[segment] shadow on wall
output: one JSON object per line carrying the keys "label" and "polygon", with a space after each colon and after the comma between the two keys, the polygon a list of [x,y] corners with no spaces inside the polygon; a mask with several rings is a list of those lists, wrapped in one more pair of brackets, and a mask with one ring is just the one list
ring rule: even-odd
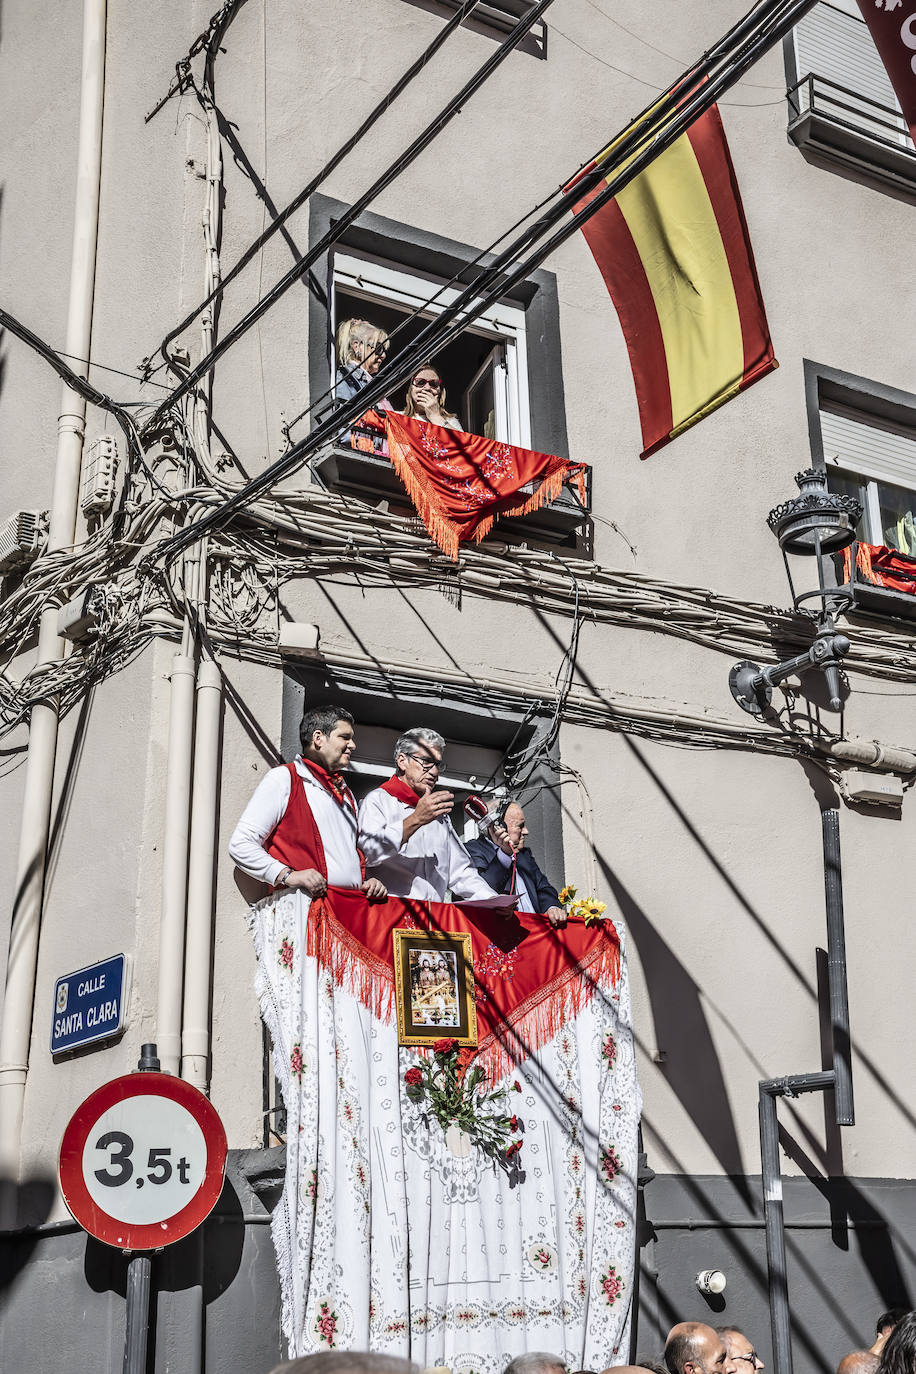
{"label": "shadow on wall", "polygon": [[[56,1181],[48,1176],[35,1176],[21,1183],[0,1176],[0,1217],[3,1227],[14,1231],[20,1227],[37,1227],[44,1223],[50,1212],[56,1193]],[[0,1293],[7,1289],[30,1260],[39,1239],[37,1234],[16,1237],[16,1245],[0,1246]]]}
{"label": "shadow on wall", "polygon": [[663,1068],[664,1076],[727,1175],[732,1175],[745,1203],[752,1207],[750,1190],[743,1177],[745,1169],[733,1116],[728,1101],[724,1077],[700,997],[700,989],[638,902],[601,856],[596,855],[605,883],[618,905],[645,971],[654,1025],[655,1044],[667,1054]]}

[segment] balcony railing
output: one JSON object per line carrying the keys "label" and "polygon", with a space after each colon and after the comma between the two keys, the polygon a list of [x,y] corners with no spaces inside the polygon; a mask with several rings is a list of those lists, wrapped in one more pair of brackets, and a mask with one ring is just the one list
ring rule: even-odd
{"label": "balcony railing", "polygon": [[853,166],[872,177],[916,190],[916,152],[904,120],[899,112],[817,74],[809,73],[787,92],[789,111],[788,136],[800,149]]}

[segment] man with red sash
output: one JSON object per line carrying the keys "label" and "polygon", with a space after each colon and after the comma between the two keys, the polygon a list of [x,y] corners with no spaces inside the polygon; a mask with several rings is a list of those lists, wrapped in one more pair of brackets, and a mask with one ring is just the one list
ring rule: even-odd
{"label": "man with red sash", "polygon": [[329,886],[361,889],[370,900],[382,900],[388,894],[378,877],[366,877],[364,859],[357,845],[357,811],[355,799],[341,774],[355,749],[354,717],[340,707],[326,706],[306,711],[300,724],[301,754],[291,763],[270,770],[257,787],[234,832],[229,845],[230,856],[241,870],[273,888],[300,889],[312,898],[324,895]]}
{"label": "man with red sash", "polygon": [[450,891],[452,901],[493,898],[496,894],[477,872],[448,818],[455,802],[452,792],[434,789],[443,760],[445,741],[439,733],[419,726],[400,736],[395,747],[396,775],[364,798],[359,810],[359,840],[368,871],[381,878],[391,895],[444,903]]}

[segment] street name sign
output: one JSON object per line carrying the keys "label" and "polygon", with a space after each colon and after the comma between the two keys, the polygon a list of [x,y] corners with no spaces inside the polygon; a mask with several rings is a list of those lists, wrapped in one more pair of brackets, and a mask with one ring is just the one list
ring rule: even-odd
{"label": "street name sign", "polygon": [[207,1098],[190,1084],[165,1073],[142,1071],[113,1080],[93,1092],[76,1111],[65,1130],[60,1150],[59,1171],[61,1191],[69,1210],[80,1226],[103,1243],[126,1251],[158,1249],[182,1239],[198,1227],[210,1213],[222,1190],[227,1151],[226,1135],[219,1116]]}
{"label": "street name sign", "polygon": [[130,987],[130,963],[127,955],[120,954],[59,978],[55,985],[50,1046],[52,1055],[67,1052],[116,1035],[125,1027]]}

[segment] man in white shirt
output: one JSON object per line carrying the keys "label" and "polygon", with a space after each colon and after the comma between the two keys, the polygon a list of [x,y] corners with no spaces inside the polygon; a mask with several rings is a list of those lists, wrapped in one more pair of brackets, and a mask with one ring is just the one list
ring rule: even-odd
{"label": "man in white shirt", "polygon": [[439,733],[420,726],[400,736],[395,747],[396,774],[385,784],[366,795],[359,809],[359,836],[368,871],[379,877],[392,895],[442,903],[450,892],[452,901],[494,898],[493,889],[479,876],[448,818],[454,804],[454,793],[435,789],[446,743]]}
{"label": "man in white shirt", "polygon": [[274,888],[300,889],[312,898],[324,895],[330,886],[361,889],[372,900],[383,900],[387,892],[377,877],[365,878],[362,857],[357,845],[357,804],[342,775],[355,749],[354,718],[342,708],[325,705],[305,712],[300,725],[301,754],[291,763],[270,770],[260,782],[234,832],[229,845],[230,856],[244,873]]}

